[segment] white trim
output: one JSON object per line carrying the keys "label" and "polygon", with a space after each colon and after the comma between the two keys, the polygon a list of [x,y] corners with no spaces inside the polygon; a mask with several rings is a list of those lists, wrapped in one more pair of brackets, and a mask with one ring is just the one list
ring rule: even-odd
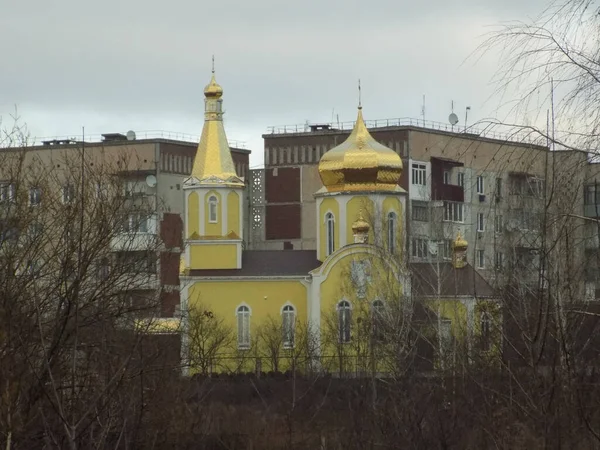
{"label": "white trim", "polygon": [[225,200],[221,202],[222,206],[221,207],[221,213],[222,233],[221,231],[222,236],[226,236],[228,232],[227,227],[228,223],[228,214],[227,216],[228,209],[228,205],[229,193],[233,191],[227,190],[225,194],[224,193]]}
{"label": "white trim", "polygon": [[180,276],[180,280],[185,280],[207,282],[220,282],[224,281],[231,282],[241,281],[239,282],[254,281],[258,281],[262,282],[267,281],[275,282],[288,281],[298,281],[302,282],[309,278],[307,275],[283,276],[241,276],[237,277],[233,276],[213,277],[208,277],[204,275],[197,275],[192,276],[188,275],[189,276]]}
{"label": "white trim", "polygon": [[198,209],[199,219],[198,217],[199,223],[199,235],[204,236],[206,231],[205,226],[205,204],[206,190],[200,189],[198,191],[198,197],[199,205]]}
{"label": "white trim", "polygon": [[[208,223],[209,223],[213,224],[218,223],[218,215],[219,199],[217,195],[211,194],[206,201],[208,205]],[[212,213],[211,208],[213,202],[212,198],[215,198],[214,202],[216,207],[215,216],[217,217],[213,221],[211,217]]]}
{"label": "white trim", "polygon": [[238,311],[240,307],[244,306],[248,308],[250,316],[252,316],[252,308],[245,302],[241,302],[235,307],[234,316],[237,317]]}
{"label": "white trim", "polygon": [[241,239],[217,239],[195,240],[187,239],[186,242],[190,244],[205,245],[209,245],[230,244],[239,244]]}
{"label": "white trim", "polygon": [[[325,255],[326,257],[336,252],[335,242],[336,232],[335,227],[336,229],[336,216],[331,210],[327,210],[323,216],[325,228]],[[331,244],[332,250],[333,251],[329,252],[329,220],[328,216],[330,213],[332,218],[333,224],[333,241]]]}
{"label": "white trim", "polygon": [[348,222],[347,213],[347,204],[352,197],[348,196],[343,196],[335,198],[336,202],[337,202],[340,213],[339,228],[340,228],[339,235],[339,247],[341,248],[350,243],[353,243],[353,237],[349,241],[349,237],[347,235],[347,220]]}
{"label": "white trim", "polygon": [[297,307],[289,301],[287,301],[281,306],[280,311],[280,315],[284,314],[283,313],[283,309],[287,306],[291,306],[297,314]]}

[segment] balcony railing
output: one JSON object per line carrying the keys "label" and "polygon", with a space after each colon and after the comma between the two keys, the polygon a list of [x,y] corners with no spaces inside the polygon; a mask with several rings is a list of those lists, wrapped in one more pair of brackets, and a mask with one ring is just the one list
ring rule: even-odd
{"label": "balcony railing", "polygon": [[433,189],[432,196],[432,200],[437,200],[459,202],[464,202],[464,189],[462,186],[450,184],[445,184],[439,183]]}

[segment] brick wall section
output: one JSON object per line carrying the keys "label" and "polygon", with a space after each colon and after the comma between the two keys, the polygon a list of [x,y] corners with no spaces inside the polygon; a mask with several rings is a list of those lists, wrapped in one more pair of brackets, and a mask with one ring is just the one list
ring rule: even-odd
{"label": "brick wall section", "polygon": [[175,247],[182,248],[183,246],[182,236],[183,230],[183,224],[181,216],[179,214],[171,213],[164,213],[160,226],[160,236],[166,248],[170,249]]}
{"label": "brick wall section", "polygon": [[291,205],[267,205],[266,210],[266,240],[283,239],[299,239],[301,236],[301,205],[299,203]]}
{"label": "brick wall section", "polygon": [[175,291],[171,292],[161,292],[161,317],[173,317],[175,312],[176,307],[180,305],[180,295],[179,291]]}
{"label": "brick wall section", "polygon": [[179,268],[180,252],[162,252],[160,256],[160,278],[161,284],[166,285],[179,285]]}
{"label": "brick wall section", "polygon": [[265,191],[266,199],[268,203],[279,203],[300,202],[301,198],[300,193],[300,168],[296,167],[291,167],[287,168],[284,167],[275,169],[269,169],[265,171]]}

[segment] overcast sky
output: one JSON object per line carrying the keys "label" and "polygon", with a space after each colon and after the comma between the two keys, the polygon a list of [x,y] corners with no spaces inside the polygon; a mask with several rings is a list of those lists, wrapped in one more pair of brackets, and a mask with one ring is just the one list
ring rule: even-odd
{"label": "overcast sky", "polygon": [[469,122],[499,115],[497,99],[488,99],[494,90],[490,82],[496,68],[496,56],[490,53],[478,60],[464,61],[474,51],[490,27],[501,22],[536,16],[546,5],[546,1],[436,0],[413,2],[394,0],[307,0],[303,2],[222,0],[108,0],[93,2],[77,0],[0,1],[0,47],[3,63],[0,72],[0,115],[5,117],[17,107],[33,136],[80,135],[82,125],[88,134],[151,130],[165,130],[200,135],[203,118],[203,89],[210,78],[211,55],[215,53],[218,82],[223,86],[227,138],[244,141],[253,152],[251,166],[262,164],[262,136],[269,126],[329,121],[333,116],[344,122],[356,118],[357,78],[362,79],[364,115],[368,119],[420,117],[423,93],[426,97],[426,119],[446,123],[452,99],[462,124],[466,105],[470,105]]}

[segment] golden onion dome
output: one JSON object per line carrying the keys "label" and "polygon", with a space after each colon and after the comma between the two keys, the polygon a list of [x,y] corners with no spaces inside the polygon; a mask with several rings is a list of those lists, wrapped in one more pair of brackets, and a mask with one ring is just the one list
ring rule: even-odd
{"label": "golden onion dome", "polygon": [[223,94],[223,90],[221,86],[217,83],[215,77],[214,72],[214,70],[212,75],[211,80],[204,90],[204,94],[206,98],[220,98]]}
{"label": "golden onion dome", "polygon": [[468,247],[468,243],[462,236],[460,232],[458,232],[456,238],[453,243],[453,248],[459,250],[463,250],[467,248]]}
{"label": "golden onion dome", "polygon": [[328,192],[372,190],[397,190],[399,181],[403,168],[402,161],[399,155],[391,149],[377,142],[369,133],[363,119],[361,106],[359,106],[357,119],[353,130],[349,137],[341,144],[325,153],[319,162],[319,172],[323,185]]}
{"label": "golden onion dome", "polygon": [[370,224],[364,220],[364,219],[362,215],[362,211],[361,211],[356,221],[354,221],[352,225],[352,229],[354,234],[365,234],[369,232],[370,228]]}

